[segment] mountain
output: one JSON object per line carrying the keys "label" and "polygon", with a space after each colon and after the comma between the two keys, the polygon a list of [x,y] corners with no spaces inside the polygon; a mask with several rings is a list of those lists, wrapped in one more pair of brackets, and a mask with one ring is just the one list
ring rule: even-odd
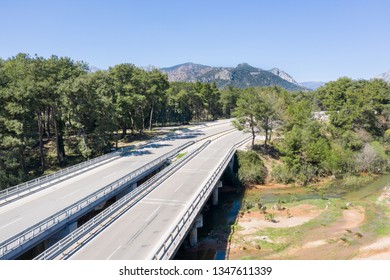
{"label": "mountain", "polygon": [[386,72],[375,77],[373,78],[377,79],[381,79],[385,81],[390,83],[390,70]]}
{"label": "mountain", "polygon": [[161,71],[168,74],[169,81],[194,82],[215,82],[218,87],[222,88],[230,85],[234,87],[241,88],[261,86],[272,86],[277,85],[291,91],[304,90],[308,90],[301,86],[289,75],[281,70],[274,68],[269,71],[254,67],[246,63],[239,64],[237,67],[214,67],[192,63],[185,63],[167,68],[160,68]]}
{"label": "mountain", "polygon": [[277,68],[274,68],[268,71],[270,72],[289,82],[294,84],[298,85],[300,84],[296,82],[290,75],[283,71]]}
{"label": "mountain", "polygon": [[169,81],[195,82],[198,81],[198,77],[214,69],[213,68],[213,67],[197,64],[191,63],[185,63],[183,64],[182,64],[166,68],[161,68],[160,70],[168,74]]}
{"label": "mountain", "polygon": [[159,69],[159,68],[153,65],[149,65],[145,66],[140,66],[138,67],[148,72],[150,72],[155,69]]}
{"label": "mountain", "polygon": [[102,70],[94,66],[89,66],[89,70],[88,71],[89,73],[93,73]]}
{"label": "mountain", "polygon": [[308,82],[301,82],[300,85],[306,88],[313,90],[315,90],[320,87],[324,85],[325,83],[326,82],[318,81],[310,81]]}

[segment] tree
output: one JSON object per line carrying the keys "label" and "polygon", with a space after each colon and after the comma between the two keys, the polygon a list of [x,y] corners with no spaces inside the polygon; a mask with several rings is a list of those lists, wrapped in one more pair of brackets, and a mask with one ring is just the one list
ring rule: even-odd
{"label": "tree", "polygon": [[169,87],[168,78],[166,74],[164,74],[156,69],[154,69],[149,73],[148,74],[148,88],[146,91],[146,98],[148,102],[150,107],[149,122],[149,130],[153,130],[152,129],[153,114],[157,106],[159,106],[165,94],[165,92]]}
{"label": "tree", "polygon": [[143,123],[143,113],[136,115],[135,110],[136,112],[138,106],[135,104],[135,100],[140,99],[135,95],[137,90],[137,84],[135,84],[134,77],[136,70],[135,66],[131,64],[119,64],[109,69],[109,76],[112,81],[113,92],[113,102],[116,108],[118,123],[122,129],[122,133],[121,138],[125,137],[127,133],[127,128],[131,128],[132,134],[136,128],[137,130],[137,119],[142,118]]}
{"label": "tree", "polygon": [[253,148],[256,133],[262,131],[265,133],[265,138],[264,145],[266,146],[271,140],[273,130],[280,120],[285,109],[284,106],[284,102],[277,91],[273,88],[258,88],[260,89],[250,88],[243,91],[237,101],[237,106],[233,114],[237,117],[237,122],[235,122],[236,126],[240,129],[247,127],[251,130],[252,136],[252,146]]}
{"label": "tree", "polygon": [[231,117],[231,115],[233,111],[236,106],[237,100],[242,90],[234,88],[233,87],[229,85],[229,86],[221,91],[220,102],[220,103],[222,107],[222,115],[226,117]]}
{"label": "tree", "polygon": [[65,158],[64,132],[65,126],[63,115],[62,115],[64,107],[64,100],[65,94],[62,90],[61,84],[80,75],[85,74],[87,67],[85,63],[79,62],[75,62],[69,58],[53,56],[45,61],[44,65],[46,73],[46,79],[44,89],[47,93],[49,110],[51,113],[51,118],[54,128],[56,143],[57,160],[60,165],[63,162]]}
{"label": "tree", "polygon": [[0,103],[3,104],[0,108],[0,165],[5,172],[1,172],[4,180],[0,183],[2,188],[6,187],[10,184],[18,180],[27,178],[28,172],[28,163],[30,156],[29,152],[35,144],[36,134],[34,123],[34,108],[30,105],[34,103],[33,89],[31,86],[32,75],[31,74],[31,57],[25,54],[20,54],[2,63],[1,69],[2,79],[2,85],[0,89]]}
{"label": "tree", "polygon": [[262,104],[258,94],[257,95],[253,88],[248,89],[244,90],[237,101],[237,106],[232,115],[238,118],[234,123],[237,129],[242,130],[247,127],[251,131],[252,137],[252,148],[254,147],[256,134],[258,130],[258,123],[256,118],[259,112],[259,104]]}

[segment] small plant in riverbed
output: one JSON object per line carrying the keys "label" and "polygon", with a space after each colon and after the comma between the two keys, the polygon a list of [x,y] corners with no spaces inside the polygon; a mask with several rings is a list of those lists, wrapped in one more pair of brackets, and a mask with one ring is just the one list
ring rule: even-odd
{"label": "small plant in riverbed", "polygon": [[275,216],[273,213],[269,213],[265,215],[265,219],[270,222],[276,223]]}
{"label": "small plant in riverbed", "polygon": [[263,207],[262,205],[260,209],[259,209],[262,214],[266,214],[267,213],[266,209],[267,211],[267,207],[263,205]]}

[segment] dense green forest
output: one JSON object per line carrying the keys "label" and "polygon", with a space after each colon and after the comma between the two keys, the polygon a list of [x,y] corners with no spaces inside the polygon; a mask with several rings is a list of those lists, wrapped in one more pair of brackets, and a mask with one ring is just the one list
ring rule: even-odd
{"label": "dense green forest", "polygon": [[[110,151],[132,135],[142,135],[158,126],[186,124],[192,121],[213,120],[219,118],[237,117],[236,126],[240,129],[248,129],[252,134],[254,147],[256,134],[266,135],[261,147],[263,152],[280,158],[280,164],[275,165],[272,172],[275,180],[286,183],[307,184],[325,176],[342,176],[364,172],[380,173],[389,170],[390,116],[390,89],[388,84],[380,80],[356,81],[346,78],[331,82],[313,92],[289,92],[279,87],[265,87],[241,89],[230,87],[218,89],[215,83],[169,83],[166,75],[156,70],[148,72],[129,64],[120,64],[103,71],[90,73],[87,64],[67,58],[54,56],[47,58],[21,54],[0,62],[0,189],[11,186],[73,163],[100,155]],[[315,116],[317,111],[326,111],[324,120]]]}
{"label": "dense green forest", "polygon": [[87,64],[64,57],[53,56],[49,58],[20,54],[6,60],[0,60],[0,188],[4,188],[38,176],[52,170],[78,161],[96,156],[108,152],[128,135],[143,134],[145,130],[151,130],[153,126],[160,125],[186,124],[191,121],[208,120],[229,116],[234,107],[238,92],[231,88],[219,92],[215,84],[187,83],[169,83],[166,75],[156,70],[148,72],[129,64],[120,64],[106,70],[89,73]]}
{"label": "dense green forest", "polygon": [[[234,113],[237,117],[236,126],[240,129],[247,129],[252,132],[253,138],[260,132],[266,138],[260,148],[261,153],[272,156],[278,160],[272,169],[272,177],[274,181],[284,183],[295,183],[299,185],[306,185],[318,181],[322,178],[343,178],[345,183],[356,186],[358,182],[358,176],[364,174],[380,174],[390,171],[390,85],[382,80],[352,80],[348,78],[341,78],[336,81],[328,83],[314,92],[288,92],[276,88],[248,88],[241,93]],[[276,139],[272,138],[273,133],[277,135]],[[253,139],[252,145],[257,148]]]}

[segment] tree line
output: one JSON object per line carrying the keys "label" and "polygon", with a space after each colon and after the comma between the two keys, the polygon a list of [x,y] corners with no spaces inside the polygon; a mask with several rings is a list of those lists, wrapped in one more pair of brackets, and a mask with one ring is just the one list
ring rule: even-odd
{"label": "tree line", "polygon": [[222,117],[229,117],[235,106],[238,91],[232,88],[220,90],[213,84],[189,83],[169,83],[166,75],[155,69],[149,72],[130,64],[121,64],[111,67],[107,70],[90,73],[88,65],[80,61],[75,61],[70,58],[53,56],[46,58],[24,54],[19,54],[14,57],[0,61],[0,188],[4,188],[41,175],[49,169],[58,168],[70,163],[73,158],[86,159],[108,152],[118,146],[118,141],[125,139],[128,134],[135,134],[150,130],[157,125],[187,124],[191,121],[210,120]]}
{"label": "tree line", "polygon": [[[54,56],[46,58],[24,54],[0,61],[0,188],[5,188],[38,176],[57,168],[109,152],[129,136],[142,134],[156,126],[187,124],[192,121],[211,120],[222,118],[236,117],[235,125],[240,129],[246,129],[252,133],[252,146],[255,146],[255,137],[259,134],[264,136],[263,151],[279,156],[281,160],[272,170],[273,178],[278,182],[307,184],[325,176],[341,176],[363,172],[381,173],[389,170],[390,120],[390,85],[380,80],[353,80],[345,77],[329,83],[313,92],[290,92],[276,86],[240,89],[229,86],[220,90],[215,83],[198,83],[168,82],[168,77],[156,69],[148,72],[131,64],[114,65],[107,70],[90,73],[86,63],[63,57]],[[325,111],[326,120],[317,118],[315,112]]]}
{"label": "tree line", "polygon": [[[326,84],[313,92],[287,92],[279,88],[249,88],[243,91],[238,100],[236,109],[234,113],[237,117],[236,126],[240,129],[248,129],[253,134],[252,147],[256,136],[259,132],[265,137],[263,149],[268,153],[273,152],[281,160],[272,169],[272,176],[277,182],[305,185],[325,177],[342,178],[353,176],[363,173],[384,173],[390,171],[390,85],[382,80],[353,80],[345,77]],[[273,142],[271,137],[276,129],[280,137]]]}

